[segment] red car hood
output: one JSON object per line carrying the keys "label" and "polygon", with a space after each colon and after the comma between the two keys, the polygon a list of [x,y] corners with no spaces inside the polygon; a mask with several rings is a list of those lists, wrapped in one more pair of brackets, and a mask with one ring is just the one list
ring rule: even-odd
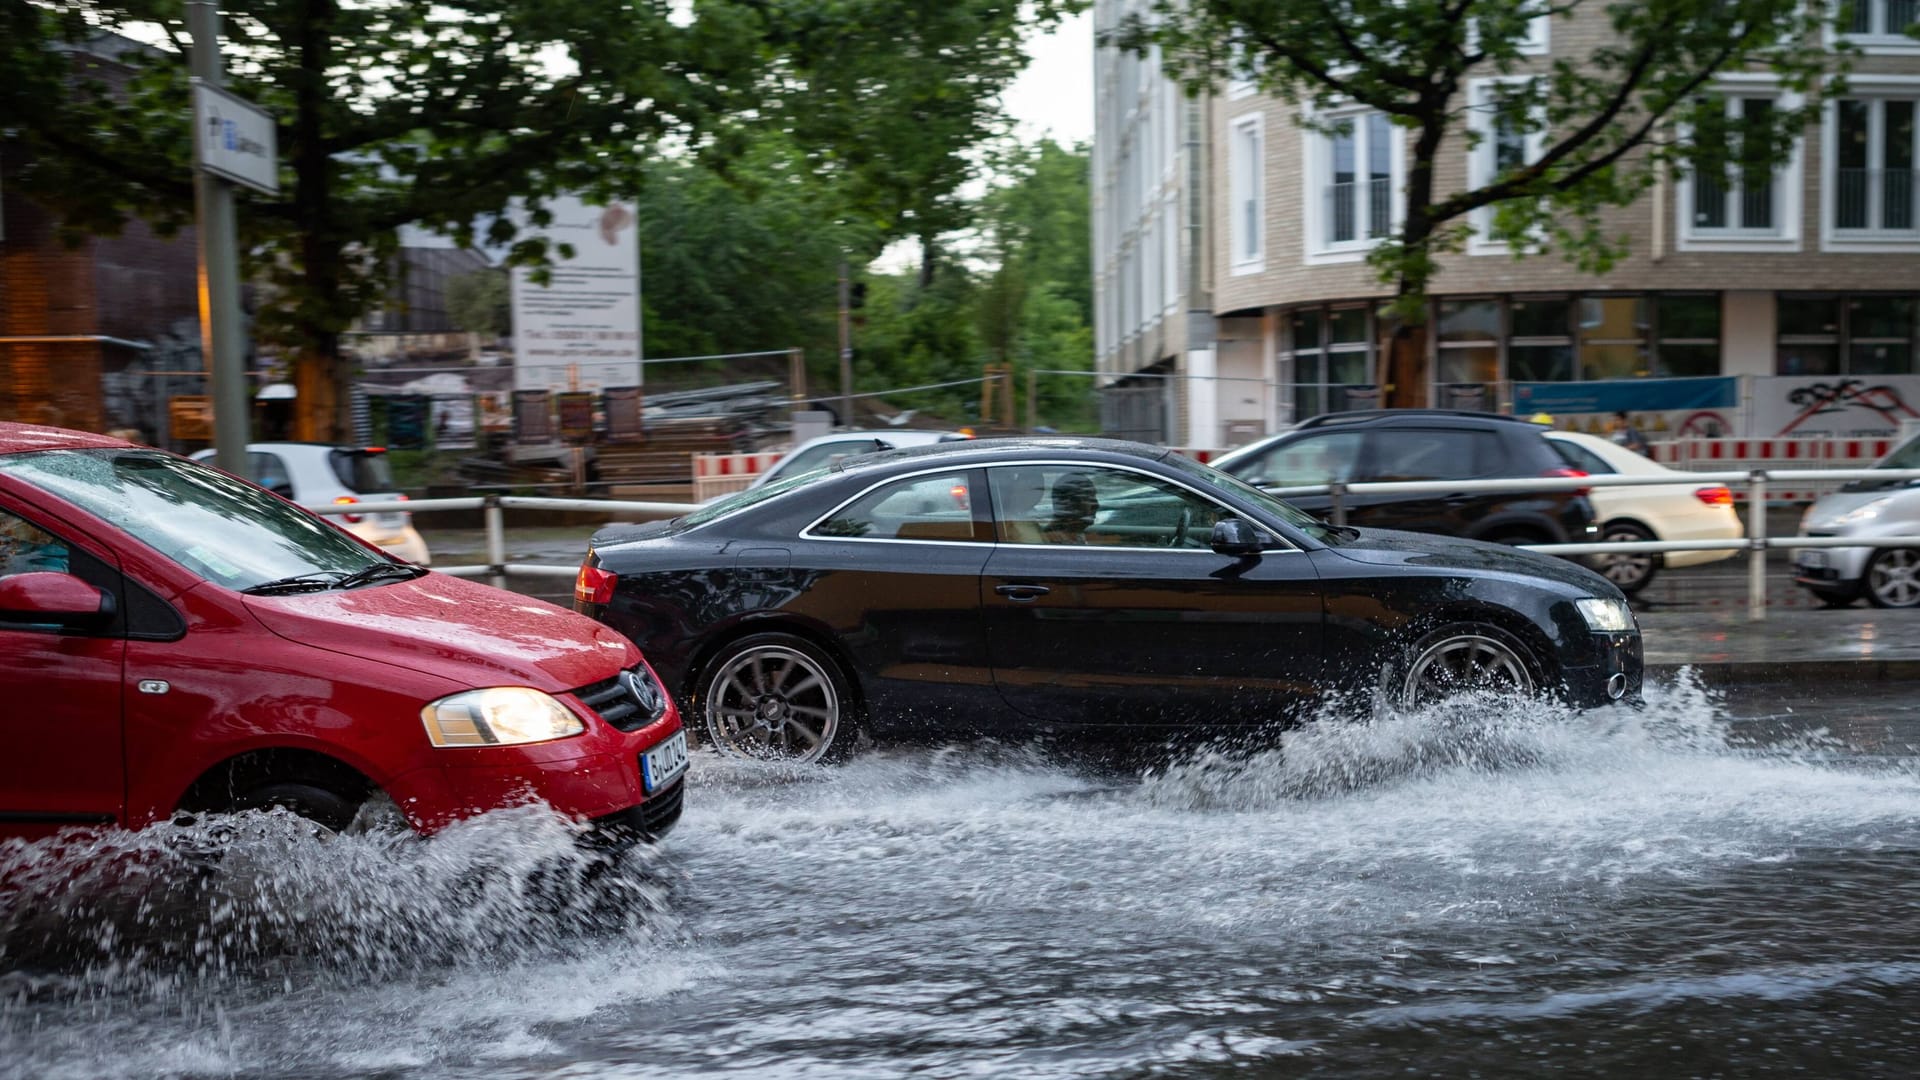
{"label": "red car hood", "polygon": [[549,692],[565,691],[606,679],[639,661],[640,653],[627,639],[604,625],[553,604],[437,573],[413,580],[335,592],[245,598],[248,608],[274,634],[317,648],[430,673],[470,687],[523,685]]}

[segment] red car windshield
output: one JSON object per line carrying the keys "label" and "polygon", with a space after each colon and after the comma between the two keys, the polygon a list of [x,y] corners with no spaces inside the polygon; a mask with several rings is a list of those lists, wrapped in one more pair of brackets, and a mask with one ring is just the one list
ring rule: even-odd
{"label": "red car windshield", "polygon": [[106,521],[193,572],[226,588],[240,590],[301,575],[343,576],[391,561],[375,554],[329,524],[286,503],[255,486],[187,460],[152,450],[55,450],[0,456],[0,472],[62,499]]}

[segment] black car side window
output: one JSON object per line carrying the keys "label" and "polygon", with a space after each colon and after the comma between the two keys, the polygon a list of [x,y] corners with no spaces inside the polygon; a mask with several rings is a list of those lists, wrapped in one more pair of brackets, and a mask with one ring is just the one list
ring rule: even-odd
{"label": "black car side window", "polygon": [[968,471],[911,477],[874,489],[814,527],[813,534],[824,537],[932,541],[955,541],[970,542],[983,539],[977,527],[972,479]]}
{"label": "black car side window", "polygon": [[1462,480],[1493,475],[1499,468],[1499,440],[1493,432],[1462,429],[1416,429],[1378,430],[1372,433],[1367,480],[1381,482],[1439,480]]}
{"label": "black car side window", "polygon": [[1256,461],[1230,471],[1251,483],[1266,487],[1306,487],[1353,480],[1358,462],[1362,436],[1359,432],[1338,432],[1289,440],[1272,448]]}

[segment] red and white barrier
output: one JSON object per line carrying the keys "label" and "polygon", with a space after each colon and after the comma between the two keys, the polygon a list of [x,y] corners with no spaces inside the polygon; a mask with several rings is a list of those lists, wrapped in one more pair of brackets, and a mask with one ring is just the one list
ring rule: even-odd
{"label": "red and white barrier", "polygon": [[[1716,472],[1762,469],[1773,472],[1801,469],[1844,469],[1869,467],[1898,445],[1894,439],[1824,438],[1780,438],[1766,439],[1728,438],[1710,439],[1702,438],[1657,442],[1651,445],[1653,459],[1678,470]],[[1825,481],[1794,484],[1775,479],[1769,486],[1768,502],[1808,503],[1840,487],[1840,481]],[[1737,501],[1746,501],[1745,489],[1736,487],[1733,494]]]}
{"label": "red and white barrier", "polygon": [[759,474],[766,471],[787,452],[783,449],[750,453],[697,453],[693,455],[693,499],[698,502],[746,489]]}

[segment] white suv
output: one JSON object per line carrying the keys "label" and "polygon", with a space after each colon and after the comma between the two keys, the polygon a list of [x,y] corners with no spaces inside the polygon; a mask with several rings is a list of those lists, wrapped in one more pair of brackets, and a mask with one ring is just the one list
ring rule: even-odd
{"label": "white suv", "polygon": [[[316,508],[355,503],[403,500],[407,497],[397,492],[389,464],[381,447],[350,448],[319,443],[271,442],[247,444],[248,469],[255,482],[300,505]],[[423,566],[430,565],[430,554],[420,534],[412,527],[410,514],[402,511],[367,514],[328,514],[326,518],[347,531],[382,548],[397,557]],[[211,448],[191,455],[197,461],[212,464],[215,453]]]}

